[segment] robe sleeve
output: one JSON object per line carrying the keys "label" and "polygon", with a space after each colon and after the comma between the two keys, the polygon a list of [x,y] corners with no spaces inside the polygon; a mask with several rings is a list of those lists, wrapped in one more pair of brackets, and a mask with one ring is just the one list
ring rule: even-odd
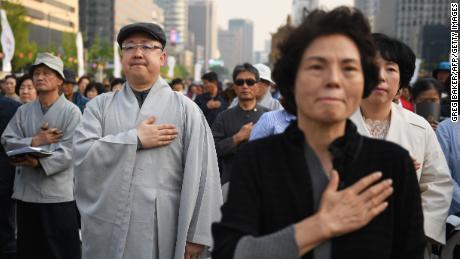
{"label": "robe sleeve", "polygon": [[[137,141],[137,131],[135,128],[113,135],[107,135],[103,136],[103,102],[90,102],[86,108],[82,118],[82,122],[76,131],[74,139],[74,144],[76,148],[76,156],[80,159],[85,159],[89,153],[93,153],[97,154],[98,152],[107,151],[107,147],[114,146],[110,144],[121,144],[118,146],[121,150],[126,145],[134,146],[137,150],[138,139]],[[110,160],[117,160],[112,157],[118,154],[112,149]]]}
{"label": "robe sleeve", "polygon": [[40,164],[43,169],[45,174],[49,176],[64,171],[68,168],[72,166],[72,141],[74,133],[76,128],[80,122],[81,118],[81,114],[78,108],[74,107],[76,108],[69,111],[69,116],[66,116],[67,121],[64,130],[63,128],[64,135],[62,139],[55,145],[51,145],[51,147],[55,146],[55,148],[51,150],[53,153],[51,156],[42,158],[39,159]]}
{"label": "robe sleeve", "polygon": [[32,141],[32,137],[25,137],[25,134],[21,126],[23,107],[19,107],[17,111],[14,115],[9,122],[2,135],[1,142],[5,150],[8,151],[19,148],[24,147],[30,146]]}
{"label": "robe sleeve", "polygon": [[[180,209],[179,215],[180,219],[191,218],[187,231],[187,242],[197,243],[206,246],[207,248],[202,256],[206,256],[210,254],[209,250],[212,245],[211,224],[220,219],[220,207],[223,203],[222,198],[222,193],[216,153],[212,136],[211,131],[205,118],[194,104],[186,108],[184,147],[184,176],[182,186]],[[182,228],[183,220],[179,220],[179,228]]]}
{"label": "robe sleeve", "polygon": [[434,132],[431,128],[427,128],[425,153],[424,160],[422,167],[422,172],[419,183],[420,187],[423,211],[424,213],[424,227],[426,236],[442,244],[445,244],[445,230],[446,222],[452,198],[453,188],[452,181],[447,163],[438,141]]}
{"label": "robe sleeve", "polygon": [[[75,180],[75,196],[81,212],[85,213],[86,208],[90,209],[95,204],[99,204],[98,201],[107,197],[108,201],[100,202],[100,204],[109,204],[113,201],[109,193],[105,192],[100,186],[105,186],[109,184],[112,188],[117,188],[120,196],[130,191],[129,190],[130,179],[116,180],[113,178],[122,177],[113,175],[121,172],[127,177],[134,167],[137,148],[137,133],[136,129],[132,129],[113,135],[104,135],[104,98],[96,98],[87,104],[83,116],[82,121],[76,131],[73,141]],[[109,208],[102,206],[102,210]]]}

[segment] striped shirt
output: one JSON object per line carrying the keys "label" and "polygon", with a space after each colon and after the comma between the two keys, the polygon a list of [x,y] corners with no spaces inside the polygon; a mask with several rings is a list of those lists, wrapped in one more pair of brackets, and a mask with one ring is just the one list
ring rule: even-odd
{"label": "striped shirt", "polygon": [[259,119],[252,130],[251,135],[249,141],[269,136],[277,134],[283,133],[284,131],[291,122],[297,118],[290,114],[283,109],[280,110],[272,111],[264,113]]}
{"label": "striped shirt", "polygon": [[437,128],[436,133],[439,142],[448,163],[449,168],[451,172],[452,177],[454,186],[453,191],[453,197],[449,214],[452,214],[460,212],[460,123],[456,123],[452,122],[449,118],[440,123]]}

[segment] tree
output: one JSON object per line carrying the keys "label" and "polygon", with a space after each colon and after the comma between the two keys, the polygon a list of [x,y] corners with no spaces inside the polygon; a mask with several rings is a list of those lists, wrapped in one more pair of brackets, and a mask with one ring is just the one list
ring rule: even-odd
{"label": "tree", "polygon": [[62,46],[63,52],[61,57],[64,63],[64,67],[72,70],[75,71],[78,69],[77,55],[76,38],[76,34],[74,33],[68,32],[64,32],[62,35]]}
{"label": "tree", "polygon": [[225,67],[223,66],[219,66],[215,65],[210,67],[209,70],[215,72],[218,76],[218,77],[222,82],[225,79],[229,79],[231,80],[230,74],[229,70]]}
{"label": "tree", "polygon": [[113,60],[113,47],[112,43],[106,40],[101,39],[100,37],[96,36],[91,46],[88,51],[88,60],[92,66],[88,66],[93,70],[94,73],[96,71],[98,66],[105,66],[106,63]]}
{"label": "tree", "polygon": [[25,18],[27,13],[26,14],[26,9],[22,6],[18,0],[12,1],[4,1],[0,1],[1,9],[5,10],[7,14],[7,18],[14,35],[15,41],[15,52],[14,56],[12,60],[12,65],[13,71],[18,71],[24,68],[28,64],[33,63],[37,50],[37,46],[35,42],[29,42],[29,36],[28,23]]}
{"label": "tree", "polygon": [[[174,78],[179,78],[186,79],[190,74],[184,66],[180,64],[176,64],[174,68]],[[160,67],[160,73],[163,78],[171,80],[172,79],[174,79],[168,76],[169,67],[167,65]]]}

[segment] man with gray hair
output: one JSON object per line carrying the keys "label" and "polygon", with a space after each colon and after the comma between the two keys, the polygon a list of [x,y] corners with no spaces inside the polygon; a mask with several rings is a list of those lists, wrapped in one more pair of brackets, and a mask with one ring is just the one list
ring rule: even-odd
{"label": "man with gray hair", "polygon": [[50,156],[43,157],[36,155],[20,155],[10,158],[11,163],[16,166],[16,173],[12,198],[17,200],[17,259],[42,258],[65,259],[80,258],[80,252],[77,213],[73,194],[72,139],[75,129],[81,120],[81,114],[78,108],[58,92],[64,81],[63,64],[60,58],[48,53],[39,53],[30,71],[33,78],[33,82],[39,94],[36,101],[22,105],[10,121],[1,138],[1,142],[6,151],[24,147],[39,147],[51,152]]}
{"label": "man with gray hair", "polygon": [[[273,98],[270,91],[272,85],[276,84],[271,78],[271,69],[267,66],[261,63],[259,63],[254,65],[258,72],[260,77],[260,79],[257,83],[256,87],[254,89],[255,96],[258,104],[273,111],[278,110],[283,108],[279,101]],[[235,107],[238,103],[238,99],[234,98],[229,108]]]}
{"label": "man with gray hair", "polygon": [[224,111],[218,115],[212,126],[212,131],[216,145],[217,154],[221,163],[221,182],[224,184],[230,181],[230,175],[232,168],[232,163],[235,155],[239,149],[241,144],[247,142],[250,136],[252,130],[261,115],[270,110],[256,103],[255,87],[257,89],[257,83],[260,79],[258,70],[249,63],[245,63],[234,68],[233,75],[234,89],[237,96],[237,105]]}

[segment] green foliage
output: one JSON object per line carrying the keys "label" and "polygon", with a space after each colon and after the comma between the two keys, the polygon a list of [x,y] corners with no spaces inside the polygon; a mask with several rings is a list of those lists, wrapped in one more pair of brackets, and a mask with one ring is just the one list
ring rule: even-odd
{"label": "green foliage", "polygon": [[[95,64],[98,66],[104,66],[108,61],[112,61],[113,59],[113,45],[110,41],[104,40],[97,36],[94,40],[92,45],[91,46],[88,51],[88,62],[91,64]],[[98,69],[94,69],[92,65],[88,68],[94,72]]]}
{"label": "green foliage", "polygon": [[170,78],[168,75],[169,68],[167,65],[160,68],[160,75],[164,78],[170,80],[171,80],[174,78],[179,78],[186,79],[190,74],[188,70],[187,70],[185,66],[178,64],[176,64],[174,68],[174,74],[173,78]]}
{"label": "green foliage", "polygon": [[222,80],[227,79],[231,80],[230,72],[229,71],[226,67],[220,66],[212,66],[208,69],[211,71],[215,72],[218,76],[219,80],[224,81]]}
{"label": "green foliage", "polygon": [[62,48],[64,52],[65,53],[61,53],[61,57],[64,63],[64,67],[71,70],[76,71],[78,68],[77,56],[76,37],[76,33],[66,32],[62,34]]}
{"label": "green foliage", "polygon": [[35,57],[37,50],[37,46],[35,42],[29,42],[29,36],[28,23],[26,20],[26,9],[22,6],[18,0],[14,1],[0,1],[1,9],[5,10],[7,14],[7,18],[14,35],[15,41],[15,53],[12,62],[13,71],[18,71],[24,68],[28,64],[32,63]]}

